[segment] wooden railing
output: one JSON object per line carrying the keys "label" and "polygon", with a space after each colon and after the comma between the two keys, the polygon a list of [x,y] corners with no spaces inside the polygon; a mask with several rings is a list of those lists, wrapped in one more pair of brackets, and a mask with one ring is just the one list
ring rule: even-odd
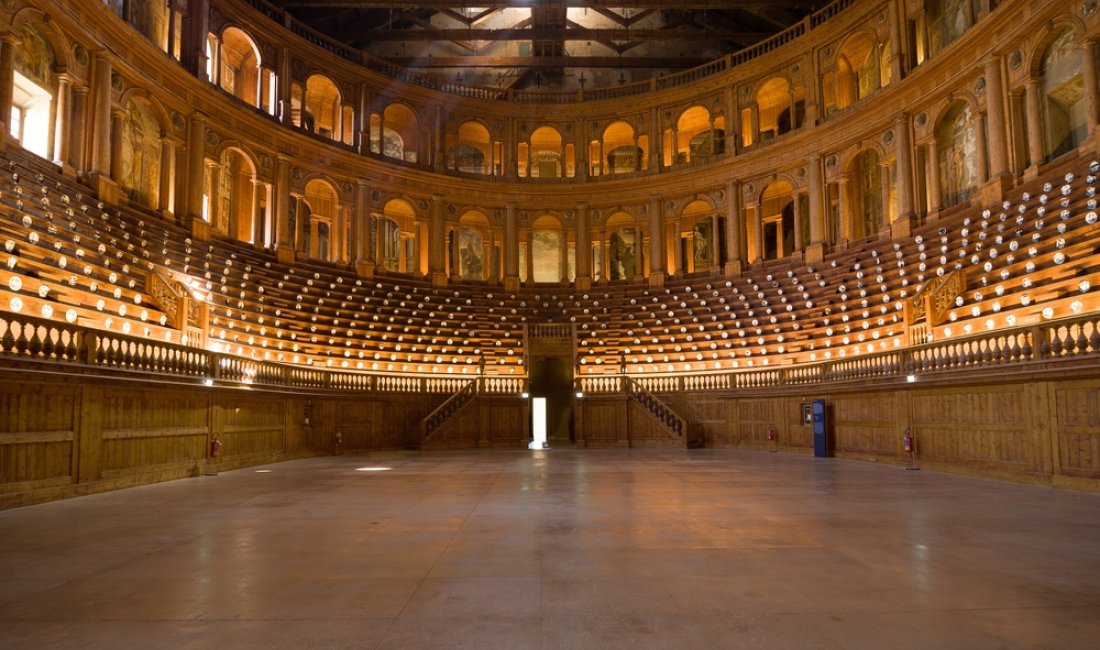
{"label": "wooden railing", "polygon": [[687,444],[689,429],[688,422],[668,405],[653,393],[646,389],[642,381],[637,381],[626,378],[625,385],[628,396],[643,408],[672,435]]}
{"label": "wooden railing", "polygon": [[960,269],[941,277],[933,277],[911,298],[905,302],[905,316],[908,327],[910,344],[926,343],[931,339],[933,328],[947,320],[947,315],[955,306],[955,301],[966,289],[965,275]]}
{"label": "wooden railing", "polygon": [[623,392],[628,382],[660,394],[693,391],[731,391],[855,382],[905,381],[910,374],[916,377],[938,373],[965,371],[1025,369],[1054,361],[1100,359],[1100,314],[1094,314],[1044,322],[1033,326],[999,330],[912,346],[903,350],[888,351],[820,362],[763,369],[706,373],[651,375],[596,375],[579,377],[576,382],[578,389],[586,394],[614,394]]}
{"label": "wooden railing", "polygon": [[[327,390],[453,394],[469,385],[479,394],[502,395],[522,393],[527,385],[525,376],[482,376],[475,379],[456,376],[394,375],[339,371],[262,361],[71,324],[61,321],[2,311],[0,315],[0,358],[24,362],[22,367],[36,363],[156,375],[220,385],[250,385]],[[1027,369],[1037,364],[1100,359],[1100,312],[1086,315],[937,341],[902,349],[805,364],[768,368],[706,373],[580,376],[575,379],[576,389],[584,394],[667,393],[686,391],[729,391],[853,382],[903,380],[908,376],[961,371]]]}
{"label": "wooden railing", "polygon": [[520,395],[526,388],[525,378],[488,376],[465,380],[450,396],[419,423],[419,447],[421,448],[452,419],[476,400],[479,395]]}
{"label": "wooden railing", "polygon": [[[372,392],[449,394],[472,380],[468,378],[415,375],[393,375],[340,371],[263,361],[81,326],[60,321],[0,311],[0,359],[24,362],[22,368],[35,364],[63,364],[72,369],[81,367],[147,375],[159,375],[165,378],[228,386],[248,385],[348,392]],[[480,378],[481,392],[489,394],[518,394],[523,391],[525,378],[521,376],[489,376]]]}
{"label": "wooden railing", "polygon": [[469,380],[465,385],[450,396],[435,409],[419,422],[419,445],[421,449],[430,438],[439,432],[444,425],[476,399],[477,393],[477,380]]}

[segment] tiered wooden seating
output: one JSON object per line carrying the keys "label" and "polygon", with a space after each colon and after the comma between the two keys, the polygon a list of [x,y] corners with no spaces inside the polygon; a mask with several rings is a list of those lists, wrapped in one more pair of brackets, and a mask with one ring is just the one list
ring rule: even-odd
{"label": "tiered wooden seating", "polygon": [[525,326],[530,323],[571,323],[575,332],[577,361],[581,374],[701,372],[850,357],[910,345],[903,305],[931,280],[955,272],[964,274],[966,289],[934,336],[941,337],[1038,320],[1049,306],[1059,317],[1089,307],[1081,301],[1098,281],[1090,264],[1100,254],[1096,188],[1100,165],[1072,158],[1014,192],[999,209],[983,211],[966,206],[944,212],[900,242],[874,238],[852,242],[820,263],[807,265],[796,258],[768,261],[735,278],[696,276],[670,279],[664,289],[629,283],[601,284],[584,293],[561,287],[531,287],[509,292],[475,282],[435,288],[423,278],[382,274],[366,281],[335,265],[304,261],[284,266],[269,252],[221,239],[193,242],[185,231],[153,214],[101,205],[80,187],[31,155],[15,151],[0,179],[0,239],[7,249],[3,303],[54,319],[75,319],[83,325],[169,341],[183,340],[144,292],[144,275],[153,271],[180,282],[209,307],[205,346],[218,352],[297,365],[388,373],[523,374],[526,362]]}

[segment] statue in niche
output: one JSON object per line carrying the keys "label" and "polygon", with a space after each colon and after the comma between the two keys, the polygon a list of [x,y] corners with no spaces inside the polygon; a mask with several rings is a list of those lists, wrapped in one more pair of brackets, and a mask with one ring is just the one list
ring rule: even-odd
{"label": "statue in niche", "polygon": [[636,273],[635,233],[633,229],[620,229],[611,236],[610,247],[611,279],[627,279],[633,277]]}
{"label": "statue in niche", "polygon": [[128,103],[122,130],[118,137],[122,138],[122,167],[124,175],[120,183],[130,196],[131,201],[145,207],[156,207],[159,189],[160,146],[159,125],[144,102],[131,99]]}
{"label": "statue in niche", "polygon": [[711,262],[711,224],[709,220],[699,222],[695,225],[693,235],[694,260],[697,271],[700,266],[705,266]]}
{"label": "statue in niche", "polygon": [[484,269],[483,250],[483,239],[480,232],[471,228],[460,228],[459,233],[459,248],[460,270],[463,278],[476,280],[482,278]]}
{"label": "statue in niche", "polygon": [[969,105],[962,104],[946,117],[940,127],[937,136],[940,159],[940,176],[939,180],[945,205],[953,205],[967,199],[977,180],[976,159],[976,139]]}

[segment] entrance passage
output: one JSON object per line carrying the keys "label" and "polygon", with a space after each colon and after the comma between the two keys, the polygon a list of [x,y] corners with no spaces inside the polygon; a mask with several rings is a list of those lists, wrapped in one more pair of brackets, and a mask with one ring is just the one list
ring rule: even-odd
{"label": "entrance passage", "polygon": [[542,357],[532,359],[530,382],[530,393],[532,398],[546,398],[546,421],[547,443],[552,448],[572,445],[572,367],[565,359],[558,357]]}

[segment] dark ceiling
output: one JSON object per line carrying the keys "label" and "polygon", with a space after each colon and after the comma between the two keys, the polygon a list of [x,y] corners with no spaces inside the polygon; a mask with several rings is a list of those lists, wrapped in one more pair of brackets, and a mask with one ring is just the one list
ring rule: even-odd
{"label": "dark ceiling", "polygon": [[554,88],[601,87],[634,81],[697,66],[749,46],[788,28],[829,2],[820,0],[485,0],[478,2],[432,0],[269,0],[306,24],[335,39],[407,67],[427,70],[466,84],[510,88]]}

